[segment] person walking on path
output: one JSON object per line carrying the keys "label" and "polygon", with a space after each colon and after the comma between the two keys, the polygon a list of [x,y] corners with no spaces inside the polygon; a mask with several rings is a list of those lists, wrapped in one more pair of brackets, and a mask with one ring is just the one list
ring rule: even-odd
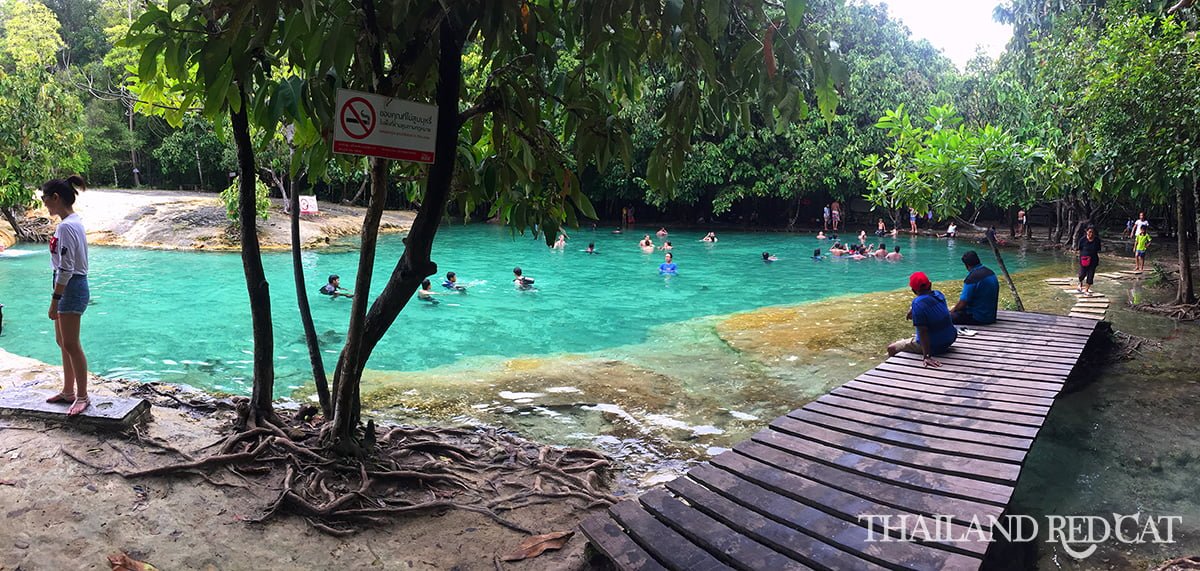
{"label": "person walking on path", "polygon": [[838,201],[834,200],[830,205],[831,215],[832,231],[837,231],[841,217],[841,207]]}
{"label": "person walking on path", "polygon": [[90,300],[90,291],[87,278],[88,270],[88,254],[86,234],[81,218],[73,209],[77,193],[87,188],[84,180],[76,174],[64,179],[53,179],[42,185],[42,200],[51,215],[59,217],[60,221],[49,243],[53,273],[53,291],[48,312],[49,319],[54,321],[56,341],[60,347],[63,366],[63,388],[59,393],[47,399],[48,403],[70,403],[67,416],[78,416],[90,406],[88,391],[87,360],[80,341],[81,318]]}
{"label": "person walking on path", "polygon": [[1142,226],[1135,238],[1135,271],[1140,272],[1144,271],[1144,267],[1146,252],[1151,241],[1151,238],[1145,226]]}
{"label": "person walking on path", "polygon": [[1090,297],[1095,274],[1100,261],[1099,256],[1101,248],[1101,241],[1094,226],[1089,225],[1084,236],[1079,240],[1079,291]]}

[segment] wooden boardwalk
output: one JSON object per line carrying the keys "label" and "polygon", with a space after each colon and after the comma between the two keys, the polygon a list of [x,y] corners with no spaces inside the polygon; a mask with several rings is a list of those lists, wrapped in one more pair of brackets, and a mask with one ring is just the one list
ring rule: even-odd
{"label": "wooden boardwalk", "polygon": [[[1096,320],[1002,311],[996,324],[970,327],[979,333],[960,337],[939,368],[924,368],[919,355],[898,355],[805,406],[779,418],[746,441],[664,486],[618,504],[580,524],[591,543],[620,569],[676,570],[891,569],[979,569],[991,543],[977,533],[966,533],[974,519],[985,526],[1006,511],[1024,461],[1052,405],[1099,325]],[[928,541],[884,541],[877,525],[872,542],[863,515],[893,516],[887,525]],[[971,541],[940,541],[931,516],[943,516],[950,524],[941,534]],[[915,527],[928,523],[928,535]]]}

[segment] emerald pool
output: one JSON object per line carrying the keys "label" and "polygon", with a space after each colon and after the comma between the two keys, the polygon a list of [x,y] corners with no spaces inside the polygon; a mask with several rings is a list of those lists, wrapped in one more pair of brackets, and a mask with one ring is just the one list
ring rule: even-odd
{"label": "emerald pool", "polygon": [[[903,261],[811,260],[813,250],[832,244],[809,235],[768,232],[722,232],[716,244],[699,242],[703,232],[673,232],[669,235],[679,275],[659,276],[663,252],[644,253],[636,244],[649,229],[613,234],[610,229],[572,231],[566,250],[551,250],[540,240],[491,225],[448,225],[440,230],[433,253],[441,273],[431,278],[439,292],[445,271],[455,271],[469,293],[437,296],[438,305],[413,300],[375,351],[367,367],[377,371],[417,371],[488,358],[540,357],[574,353],[602,353],[607,349],[655,342],[652,336],[671,324],[774,305],[795,304],[829,297],[903,288],[911,271],[922,270],[938,281],[962,278],[960,255],[975,244],[918,237],[883,238],[888,247],[901,245]],[[93,371],[101,375],[187,384],[202,389],[236,393],[249,393],[252,346],[248,304],[239,254],[93,247],[90,256],[93,301],[84,318],[83,341]],[[8,351],[54,363],[60,362],[51,323],[46,316],[50,287],[48,255],[40,249],[33,255],[0,258],[0,302],[6,306],[1,346]],[[290,253],[264,253],[264,264],[271,287],[277,358],[277,394],[281,397],[306,384],[311,377],[296,304]],[[329,299],[317,292],[329,273],[342,275],[342,286],[352,288],[359,255],[352,242],[343,247],[302,253],[308,291],[328,368],[332,369],[348,323],[349,299]],[[380,241],[372,293],[380,291],[403,247],[400,235],[384,235]],[[1006,260],[1013,272],[1053,258],[1012,252]],[[517,291],[511,282],[514,265],[536,280],[534,291]],[[761,261],[764,250],[780,258],[772,264]],[[593,241],[598,255],[582,252]]]}

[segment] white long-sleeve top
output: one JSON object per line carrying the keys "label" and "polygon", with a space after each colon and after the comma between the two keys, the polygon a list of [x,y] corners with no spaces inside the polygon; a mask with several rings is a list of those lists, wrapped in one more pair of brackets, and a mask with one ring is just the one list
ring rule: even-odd
{"label": "white long-sleeve top", "polygon": [[52,268],[57,272],[56,283],[66,285],[74,275],[88,275],[88,255],[86,233],[81,219],[77,213],[73,213],[59,223],[49,244]]}

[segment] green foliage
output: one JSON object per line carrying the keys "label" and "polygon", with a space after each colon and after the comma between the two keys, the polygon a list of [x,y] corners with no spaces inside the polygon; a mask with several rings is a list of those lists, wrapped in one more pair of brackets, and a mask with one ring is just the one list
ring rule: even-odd
{"label": "green foliage", "polygon": [[[219,194],[226,208],[228,219],[235,224],[239,221],[238,211],[239,207],[239,193],[238,180],[234,179],[227,188]],[[256,179],[255,184],[255,208],[257,216],[265,221],[268,217],[271,204],[269,198],[269,189],[265,183],[260,180]]]}
{"label": "green foliage", "polygon": [[48,74],[34,70],[24,74],[11,74],[0,71],[0,206],[27,206],[34,198],[34,189],[50,177],[87,171],[89,158],[82,148],[83,137],[77,127],[82,120],[82,106],[73,92],[67,91],[59,82],[47,81]]}
{"label": "green foliage", "polygon": [[188,116],[181,128],[172,132],[161,141],[160,145],[153,149],[152,154],[159,161],[164,179],[179,184],[199,184],[203,175],[203,187],[208,188],[223,188],[228,180],[227,174],[237,169],[235,152],[226,141],[222,141],[207,122],[195,116]]}
{"label": "green foliage", "polygon": [[46,70],[55,64],[58,53],[66,46],[59,33],[60,25],[54,14],[39,0],[7,0],[3,5],[3,14],[4,36],[0,46],[7,64],[17,71],[22,73],[34,70]]}
{"label": "green foliage", "polygon": [[870,155],[863,160],[862,175],[871,191],[867,198],[877,206],[892,210],[910,207],[920,212],[933,211],[943,219],[957,215],[968,205],[991,205],[1004,208],[1020,205],[1027,207],[1056,190],[1056,177],[1060,168],[1047,150],[1031,142],[1021,142],[1005,130],[989,125],[976,129],[967,127],[952,106],[932,106],[923,120],[924,126],[915,124],[903,106],[886,113],[876,124],[894,140],[885,156]]}

